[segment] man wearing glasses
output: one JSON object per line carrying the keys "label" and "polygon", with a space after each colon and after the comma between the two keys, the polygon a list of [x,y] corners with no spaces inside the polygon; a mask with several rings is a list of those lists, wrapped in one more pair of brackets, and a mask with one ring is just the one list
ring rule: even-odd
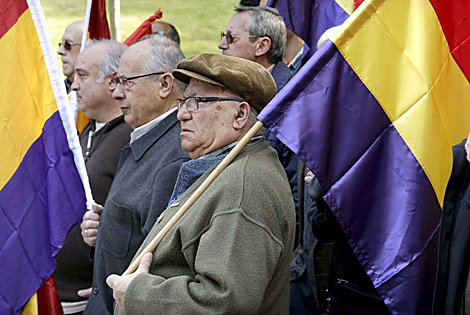
{"label": "man wearing glasses", "polygon": [[105,282],[107,275],[124,272],[138,248],[163,210],[167,207],[181,164],[189,160],[189,156],[181,149],[180,136],[181,127],[177,119],[176,99],[182,96],[186,85],[176,82],[171,72],[184,56],[176,43],[162,36],[154,36],[131,46],[123,53],[117,74],[113,80],[113,97],[120,102],[120,109],[124,116],[124,121],[134,129],[130,136],[130,143],[122,149],[118,169],[100,217],[98,211],[87,211],[81,225],[83,239],[92,246],[96,240],[94,261],[92,293],[84,314],[113,314],[113,301],[112,291]]}
{"label": "man wearing glasses", "polygon": [[[118,307],[117,312],[123,311],[127,314],[288,314],[289,268],[292,255],[295,224],[294,206],[287,179],[274,151],[265,140],[260,130],[241,152],[214,181],[168,233],[152,254],[145,255],[136,272],[125,276],[111,275],[106,282],[112,287]],[[181,144],[183,149],[188,152],[192,160],[183,164],[172,197],[172,202],[157,221],[136,255],[150,242],[214,169],[216,165],[255,124],[257,115],[276,93],[275,83],[268,71],[258,64],[246,60],[215,54],[202,54],[182,60],[173,74],[177,79],[189,84],[182,99],[178,99],[178,118],[181,122]]]}
{"label": "man wearing glasses", "polygon": [[83,28],[84,21],[81,20],[72,22],[66,29],[63,36],[58,48],[57,52],[61,57],[62,62],[63,72],[66,77],[65,82],[67,94],[71,92],[71,86],[74,80],[75,72],[75,63],[80,50]]}
{"label": "man wearing glasses", "polygon": [[[112,79],[119,66],[119,60],[127,45],[110,40],[92,40],[87,42],[87,47],[78,55],[75,71],[77,75],[72,85],[72,89],[77,92],[78,108],[90,118],[90,122],[84,128],[79,137],[94,201],[100,204],[104,204],[114,178],[118,164],[121,148],[128,144],[132,129],[125,122],[118,102],[112,96]],[[92,279],[93,263],[89,260],[90,248],[83,241],[79,224],[77,224],[69,232],[66,243],[56,257],[57,263],[55,274],[58,289],[65,314],[75,314],[85,310],[86,298],[91,294],[85,290],[92,286]]]}
{"label": "man wearing glasses", "polygon": [[[291,72],[282,59],[284,54],[286,43],[286,28],[283,20],[276,9],[264,6],[252,7],[239,6],[235,9],[236,13],[231,19],[226,27],[225,32],[221,32],[221,40],[219,43],[218,48],[222,49],[222,54],[246,59],[256,62],[261,65],[269,71],[273,77],[277,87],[277,92],[279,92],[291,78]],[[284,168],[290,184],[296,210],[297,212],[298,204],[298,198],[297,175],[299,164],[299,158],[273,134],[267,129],[265,136],[269,144],[277,151],[280,162]]]}

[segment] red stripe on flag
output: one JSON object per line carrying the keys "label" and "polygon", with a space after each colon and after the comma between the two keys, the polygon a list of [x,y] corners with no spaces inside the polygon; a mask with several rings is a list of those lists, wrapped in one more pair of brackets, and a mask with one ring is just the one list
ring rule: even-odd
{"label": "red stripe on flag", "polygon": [[38,315],[63,315],[64,313],[63,309],[62,309],[60,297],[58,293],[55,280],[54,275],[51,275],[44,283],[37,292],[38,296]]}
{"label": "red stripe on flag", "polygon": [[355,0],[354,3],[354,10],[356,10],[364,0]]}
{"label": "red stripe on flag", "polygon": [[11,27],[17,22],[19,18],[26,10],[28,8],[26,0],[0,0],[0,38],[2,38]]}
{"label": "red stripe on flag", "polygon": [[92,0],[92,6],[90,16],[90,22],[88,30],[90,39],[109,39],[111,38],[107,19],[106,14],[106,5],[105,0]]}
{"label": "red stripe on flag", "polygon": [[430,0],[431,3],[437,15],[446,38],[452,55],[469,82],[470,82],[470,42],[468,34],[468,30],[470,29],[470,2],[467,0],[454,0],[450,1],[444,0]]}

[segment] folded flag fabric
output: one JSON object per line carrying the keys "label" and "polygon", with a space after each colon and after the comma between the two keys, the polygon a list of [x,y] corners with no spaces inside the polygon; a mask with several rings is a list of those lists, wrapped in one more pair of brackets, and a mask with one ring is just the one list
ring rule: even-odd
{"label": "folded flag fabric", "polygon": [[270,0],[266,5],[276,8],[282,16],[287,27],[305,42],[303,56],[302,58],[304,63],[314,54],[317,49],[317,43],[322,34],[329,28],[340,25],[348,18],[353,11],[354,5],[354,0]]}
{"label": "folded flag fabric", "polygon": [[0,153],[0,236],[0,314],[19,314],[29,299],[49,277],[55,269],[54,256],[62,246],[70,227],[80,219],[92,199],[71,110],[69,106],[61,73],[47,29],[39,0],[0,0],[0,56],[2,63],[0,86],[0,142],[2,146]]}
{"label": "folded flag fabric", "polygon": [[347,236],[350,245],[390,310],[394,314],[431,314],[437,262],[437,239],[444,193],[452,165],[452,146],[460,142],[468,133],[470,126],[470,100],[469,73],[470,45],[468,39],[470,31],[470,2],[463,0],[448,1],[440,0],[366,0],[320,49],[261,113],[258,117],[274,134],[299,156],[318,178],[325,192],[324,198],[337,217]]}
{"label": "folded flag fabric", "polygon": [[106,0],[92,0],[92,4],[91,8],[89,25],[88,29],[89,39],[110,39],[111,37],[108,23],[106,15]]}

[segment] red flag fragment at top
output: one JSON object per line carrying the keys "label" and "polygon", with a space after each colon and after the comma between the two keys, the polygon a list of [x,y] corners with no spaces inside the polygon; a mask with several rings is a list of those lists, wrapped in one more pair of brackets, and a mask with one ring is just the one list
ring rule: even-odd
{"label": "red flag fragment at top", "polygon": [[162,12],[160,8],[155,12],[155,13],[142,23],[130,37],[124,41],[125,44],[129,46],[136,42],[137,40],[146,35],[152,34],[151,24],[157,19],[161,19],[162,17]]}
{"label": "red flag fragment at top", "polygon": [[88,29],[90,39],[111,39],[109,27],[106,15],[106,5],[105,0],[93,0],[91,10],[90,17],[90,21]]}

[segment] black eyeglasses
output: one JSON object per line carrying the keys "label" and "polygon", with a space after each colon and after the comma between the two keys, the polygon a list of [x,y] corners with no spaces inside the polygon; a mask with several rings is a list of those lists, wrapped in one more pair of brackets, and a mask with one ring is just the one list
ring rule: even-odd
{"label": "black eyeglasses", "polygon": [[[225,33],[222,31],[221,30],[220,37],[221,35],[221,40],[225,37],[227,41],[228,44],[232,44],[235,37],[236,38],[241,38],[245,36],[235,36],[230,33]],[[256,38],[259,36],[253,36],[249,35],[251,36],[247,36],[247,38]]]}
{"label": "black eyeglasses", "polygon": [[76,45],[80,46],[82,44],[78,43],[74,43],[66,40],[67,41],[61,42],[59,42],[59,48],[63,45],[65,50],[69,51],[70,50],[71,50],[73,46],[78,46]]}
{"label": "black eyeglasses", "polygon": [[154,73],[144,74],[130,77],[120,76],[121,77],[115,76],[112,78],[112,80],[116,85],[119,84],[121,84],[122,85],[124,89],[128,90],[129,88],[129,81],[136,79],[145,77],[153,75],[161,75],[167,73],[165,72],[156,72]]}
{"label": "black eyeglasses", "polygon": [[182,99],[176,99],[178,108],[179,111],[186,104],[186,108],[189,112],[193,112],[199,109],[199,103],[202,103],[218,101],[231,101],[244,102],[243,100],[235,98],[221,97],[203,97],[193,96]]}

